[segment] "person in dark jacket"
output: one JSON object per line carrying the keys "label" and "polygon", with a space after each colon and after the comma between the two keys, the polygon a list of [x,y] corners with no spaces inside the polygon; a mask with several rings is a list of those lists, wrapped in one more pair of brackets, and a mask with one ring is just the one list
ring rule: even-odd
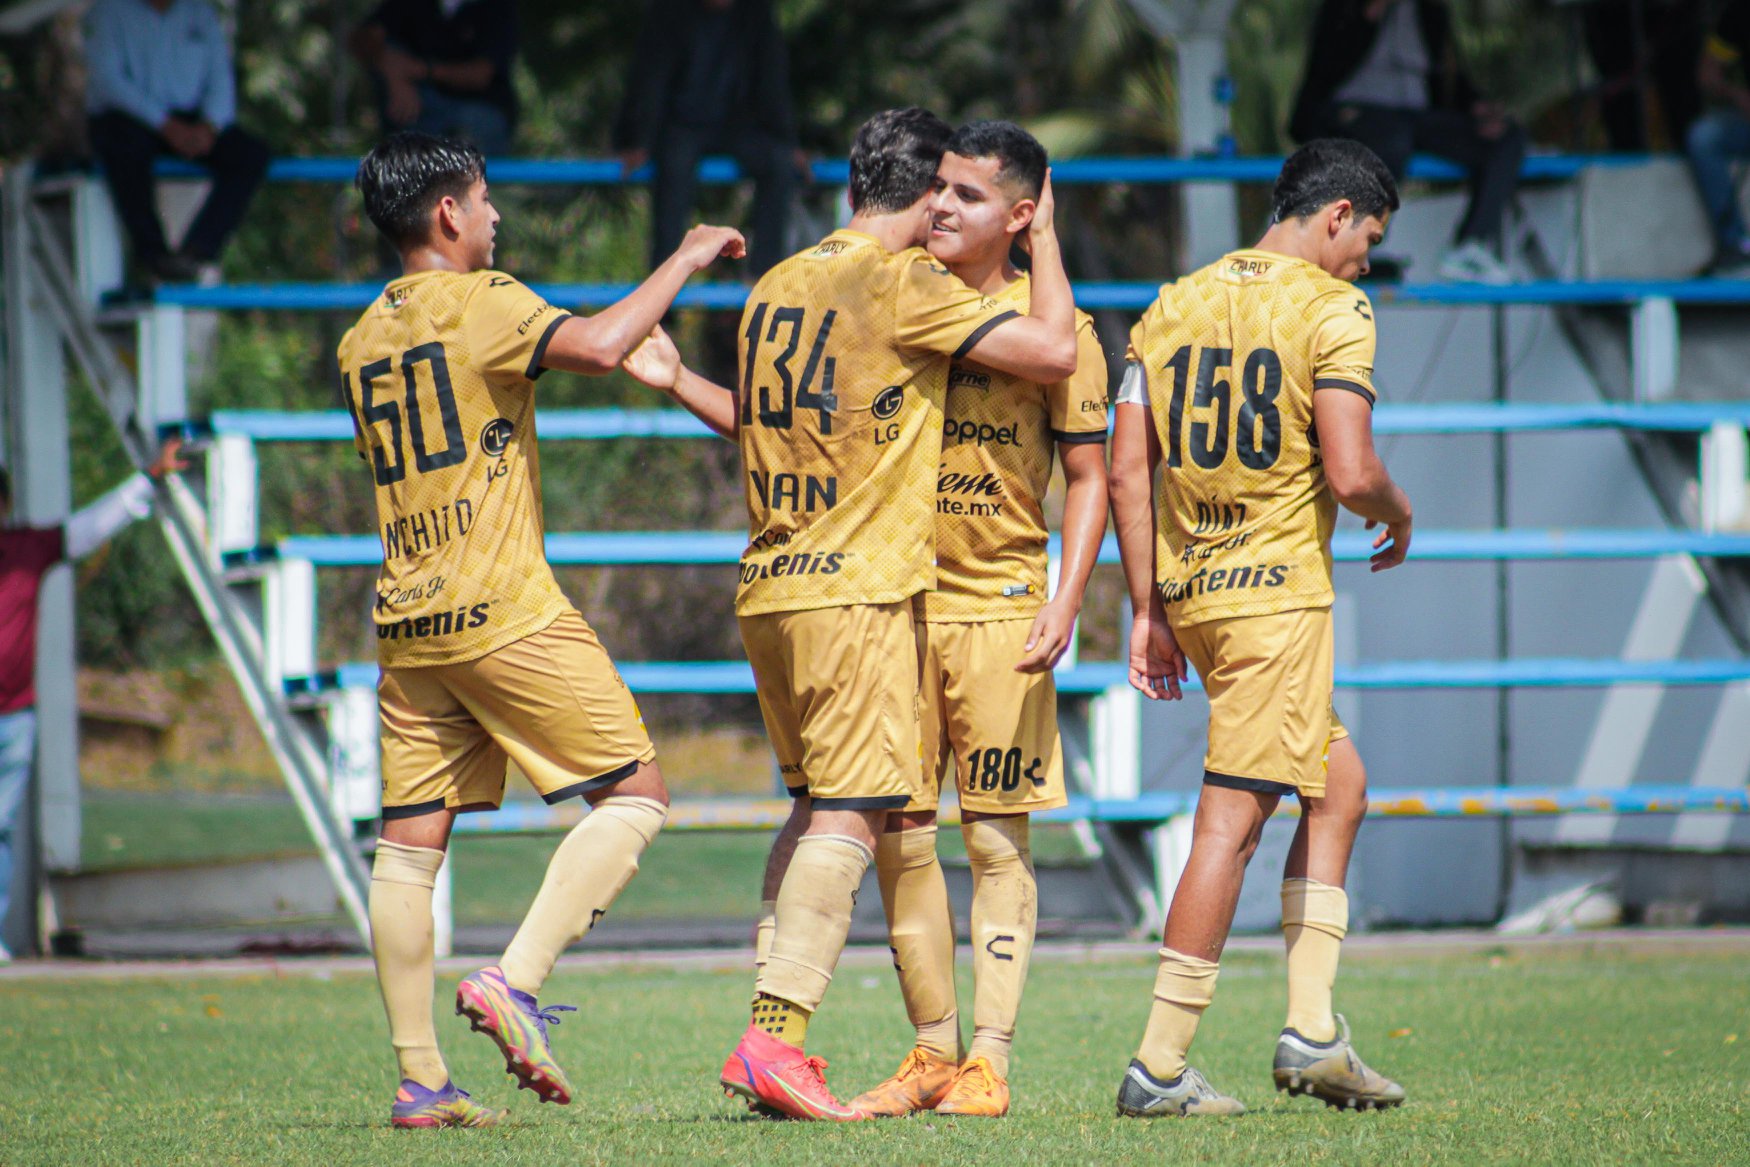
{"label": "person in dark jacket", "polygon": [[660,258],[672,253],[684,233],[692,206],[699,158],[710,152],[730,152],[755,183],[750,262],[755,277],[785,257],[789,209],[801,163],[789,84],[788,53],[769,0],[651,0],[639,39],[613,141],[628,175],[648,161],[654,162],[651,254]]}
{"label": "person in dark jacket", "polygon": [[1420,150],[1453,161],[1470,171],[1471,199],[1452,248],[1440,263],[1440,275],[1448,280],[1500,284],[1512,278],[1499,256],[1505,212],[1516,186],[1526,144],[1525,134],[1496,104],[1483,100],[1461,63],[1449,12],[1442,0],[1325,0],[1316,16],[1304,81],[1291,118],[1290,133],[1301,142],[1328,135],[1355,139],[1375,150],[1400,182],[1413,151]]}
{"label": "person in dark jacket", "polygon": [[354,32],[349,43],[354,56],[370,70],[377,89],[384,132],[407,129],[468,140],[489,157],[508,153],[518,113],[511,74],[519,43],[515,5],[489,0],[383,0]]}

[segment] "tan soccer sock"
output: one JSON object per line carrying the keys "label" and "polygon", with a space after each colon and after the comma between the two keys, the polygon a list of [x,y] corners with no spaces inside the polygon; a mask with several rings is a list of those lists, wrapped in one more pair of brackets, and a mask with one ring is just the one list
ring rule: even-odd
{"label": "tan soccer sock", "polygon": [[763,900],[761,904],[760,916],[756,926],[754,967],[758,970],[764,967],[770,955],[772,939],[776,924],[776,900]]}
{"label": "tan soccer sock", "polygon": [[433,888],[445,854],[441,850],[406,846],[379,839],[370,885],[369,910],[373,956],[401,1075],[431,1089],[440,1089],[450,1078],[437,1045],[434,1023]]}
{"label": "tan soccer sock", "polygon": [[969,1057],[985,1057],[998,1075],[1006,1079],[1016,1020],[1035,936],[1037,908],[1037,887],[1030,854],[1029,818],[1023,814],[967,823],[961,828],[971,866],[973,889],[971,916],[975,978],[974,1034]]}
{"label": "tan soccer sock", "polygon": [[962,1050],[954,980],[954,937],[952,913],[943,872],[936,852],[937,828],[933,824],[880,835],[875,860],[891,945],[908,1016],[917,1031],[917,1046],[938,1060],[960,1062]]}
{"label": "tan soccer sock", "polygon": [[855,893],[873,857],[867,846],[848,836],[822,834],[805,836],[798,843],[776,903],[771,953],[756,979],[756,1000],[770,998],[799,1010],[807,1017],[820,1007],[848,934]]}
{"label": "tan soccer sock", "polygon": [[666,805],[648,798],[614,795],[600,801],[562,841],[552,857],[543,884],[499,964],[510,987],[537,995],[563,950],[589,932],[638,870],[639,857],[666,821]]}
{"label": "tan soccer sock", "polygon": [[1185,1068],[1186,1056],[1203,1012],[1211,1002],[1220,964],[1182,954],[1164,947],[1160,951],[1161,960],[1154,989],[1154,1000],[1142,1043],[1136,1056],[1152,1076],[1162,1081],[1177,1078]]}
{"label": "tan soccer sock", "polygon": [[1288,1006],[1285,1026],[1316,1042],[1328,1042],[1336,1037],[1336,1025],[1332,1007],[1332,991],[1348,920],[1348,902],[1345,890],[1306,878],[1284,879],[1281,889],[1282,929],[1287,949],[1288,983]]}

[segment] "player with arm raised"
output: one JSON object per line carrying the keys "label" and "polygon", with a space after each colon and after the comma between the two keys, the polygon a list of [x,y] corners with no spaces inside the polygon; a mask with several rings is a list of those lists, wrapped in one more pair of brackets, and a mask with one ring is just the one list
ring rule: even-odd
{"label": "player with arm raised", "polygon": [[809,1016],[820,1006],[848,933],[853,899],[890,811],[904,808],[921,787],[918,728],[919,650],[913,599],[936,584],[936,486],[950,364],[961,359],[1049,384],[1070,376],[1078,360],[1074,307],[1051,222],[1048,187],[1027,230],[1034,258],[1030,312],[965,285],[919,246],[928,238],[932,190],[950,127],[916,108],[879,113],[859,130],[850,156],[851,225],[771,269],[752,290],[743,317],[738,388],[733,394],[681,368],[668,340],[658,334],[627,363],[636,376],[671,393],[741,445],[751,539],[742,559],[737,609],[769,736],[796,805],[768,864],[765,897],[769,904],[752,1021],[721,1072],[723,1086],[754,1105],[796,1118],[848,1121],[869,1116],[832,1098],[821,1073],[825,1062],[802,1051]]}
{"label": "player with arm raised", "polygon": [[[917,1041],[893,1076],[851,1104],[874,1115],[897,1116],[920,1110],[995,1117],[1008,1113],[1009,1055],[1034,937],[1037,893],[1030,853],[1029,814],[1067,803],[1053,668],[1068,646],[1106,526],[1107,364],[1090,316],[1077,312],[1078,362],[1072,377],[1047,384],[957,360],[951,368],[936,498],[938,585],[919,601],[925,647],[922,681],[924,788],[902,811],[889,814],[875,860],[896,968]],[[1029,133],[1010,122],[977,122],[956,131],[941,162],[928,250],[966,283],[1002,304],[1027,308],[1031,280],[1010,262],[1012,243],[1027,232],[1046,177],[1047,152]],[[975,988],[972,1046],[963,1052],[955,991],[953,918],[936,846],[938,801],[945,780],[956,787],[973,883],[971,918]],[[1044,507],[1055,454],[1064,468],[1063,557],[1057,592],[1047,602],[1047,528]]]}
{"label": "player with arm raised", "polygon": [[549,1050],[546,1026],[558,1019],[536,999],[560,952],[590,929],[637,870],[639,856],[666,819],[668,793],[635,702],[594,633],[563,595],[545,558],[533,384],[546,368],[596,375],[610,371],[649,334],[689,276],[721,255],[743,255],[742,237],[726,227],[696,227],[675,254],[624,300],[587,319],[559,310],[510,276],[491,269],[498,213],[489,201],[483,157],[470,145],[416,133],[392,135],[362,160],[357,179],[368,216],[401,255],[404,275],[388,284],[338,346],[342,395],[354,420],[358,453],[373,469],[384,556],[373,617],[379,648],[383,810],[369,903],[373,950],[402,1080],[390,1117],[395,1127],[490,1126],[504,1113],[480,1106],[451,1082],[433,1029],[433,888],[457,813],[494,809],[502,800],[507,761],[513,759],[548,804],[582,796],[593,810],[560,844],[526,918],[498,963],[463,979],[456,1008],[499,1045],[511,1073],[543,1101],[569,1103],[573,1089]]}
{"label": "player with arm raised", "polygon": [[1331,1011],[1331,992],[1348,915],[1343,881],[1366,805],[1365,768],[1331,705],[1333,674],[1331,537],[1339,504],[1384,529],[1376,542],[1375,572],[1401,564],[1410,546],[1412,508],[1373,450],[1371,423],[1375,329],[1371,304],[1354,285],[1399,203],[1395,183],[1380,159],[1360,143],[1320,139],[1287,159],[1275,187],[1272,225],[1255,249],[1241,250],[1166,287],[1132,332],[1128,371],[1118,396],[1110,495],[1135,617],[1130,636],[1130,681],[1150,699],[1176,699],[1190,659],[1210,700],[1209,745],[1191,852],[1168,913],[1148,1028],[1118,1092],[1118,1113],[1129,1116],[1239,1114],[1245,1107],[1214,1089],[1185,1059],[1201,1015],[1210,1001],[1247,863],[1282,795],[1299,795],[1302,811],[1281,888],[1290,1000],[1273,1067],[1277,1087],[1356,1109],[1397,1105],[1404,1090],[1362,1064]]}

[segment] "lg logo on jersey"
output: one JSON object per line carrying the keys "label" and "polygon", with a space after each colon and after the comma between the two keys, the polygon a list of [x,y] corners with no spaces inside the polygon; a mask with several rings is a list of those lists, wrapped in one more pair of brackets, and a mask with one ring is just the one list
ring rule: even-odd
{"label": "lg logo on jersey", "polygon": [[480,437],[480,448],[486,456],[496,458],[504,454],[514,433],[514,424],[505,418],[498,418],[491,421],[482,429]]}
{"label": "lg logo on jersey", "polygon": [[904,402],[904,387],[895,385],[884,388],[875,398],[871,407],[871,413],[877,420],[891,423],[877,429],[875,436],[875,444],[880,445],[896,441],[900,432],[900,424],[891,421],[900,411]]}

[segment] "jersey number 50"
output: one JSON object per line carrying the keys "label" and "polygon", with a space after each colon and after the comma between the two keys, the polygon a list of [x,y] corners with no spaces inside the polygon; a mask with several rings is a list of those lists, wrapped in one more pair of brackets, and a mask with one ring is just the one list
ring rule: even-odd
{"label": "jersey number 50", "polygon": [[[399,361],[404,387],[405,412],[413,449],[414,465],[421,473],[453,465],[465,459],[467,451],[442,342],[433,341],[403,352]],[[392,395],[381,401],[373,401],[373,383],[391,374],[396,361],[387,357],[371,363],[359,370],[359,401],[354,400],[350,373],[343,376],[342,393],[359,433],[368,433],[367,428],[386,421],[389,426],[388,440],[372,448],[376,484],[387,485],[402,481],[407,475],[407,461],[402,446],[402,404]],[[420,404],[417,365],[428,363],[444,432],[445,448],[432,453],[427,443]],[[392,450],[394,462],[388,461]]]}
{"label": "jersey number 50", "polygon": [[[791,429],[796,409],[817,409],[820,434],[832,434],[832,415],[839,405],[834,391],[835,359],[823,355],[837,312],[828,309],[816,333],[798,383],[789,367],[799,346],[806,311],[799,307],[779,307],[774,310],[765,302],[752,307],[745,332],[747,347],[741,391],[741,425],[752,425],[756,417],[753,383],[761,342],[777,343],[781,330],[787,330],[784,347],[771,362],[779,381],[775,403],[773,399],[774,387],[762,385],[758,388],[757,421],[765,427]],[[821,390],[817,393],[811,390],[817,375],[821,378]]]}
{"label": "jersey number 50", "polygon": [[1194,351],[1197,357],[1195,385],[1191,392],[1191,407],[1212,411],[1206,419],[1195,418],[1190,428],[1190,457],[1198,467],[1212,471],[1226,462],[1230,445],[1230,414],[1236,413],[1232,445],[1243,465],[1254,470],[1268,469],[1276,463],[1281,450],[1281,418],[1276,403],[1282,385],[1282,366],[1277,353],[1267,348],[1253,349],[1247,356],[1239,381],[1243,397],[1236,411],[1232,408],[1232,390],[1228,380],[1215,375],[1233,364],[1233,349],[1184,345],[1163,366],[1174,375],[1169,406],[1166,463],[1170,467],[1182,466],[1183,422]]}

